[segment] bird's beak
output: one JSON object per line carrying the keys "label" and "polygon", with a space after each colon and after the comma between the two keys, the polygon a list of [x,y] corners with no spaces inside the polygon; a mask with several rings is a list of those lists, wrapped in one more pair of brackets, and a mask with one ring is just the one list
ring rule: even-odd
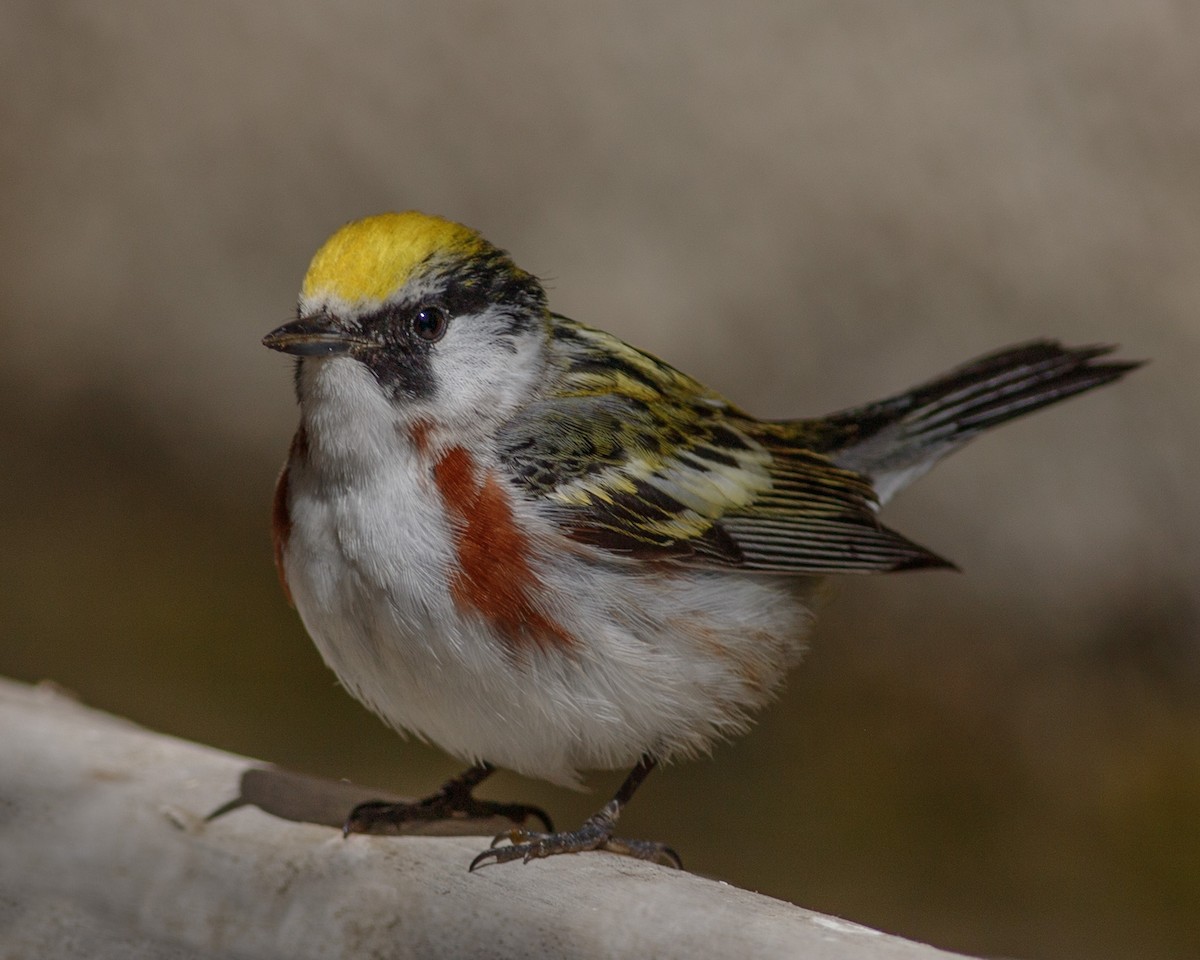
{"label": "bird's beak", "polygon": [[364,342],[343,327],[337,319],[324,312],[292,321],[277,328],[265,336],[261,342],[269,348],[300,357],[322,357],[346,354],[355,346]]}

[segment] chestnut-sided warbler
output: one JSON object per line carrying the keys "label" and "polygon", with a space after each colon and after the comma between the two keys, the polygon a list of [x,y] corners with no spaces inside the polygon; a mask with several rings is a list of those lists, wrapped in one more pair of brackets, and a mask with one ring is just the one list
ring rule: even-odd
{"label": "chestnut-sided warbler", "polygon": [[[758,421],[683,373],[603,332],[549,311],[543,285],[475,231],[456,223],[409,211],[374,216],[343,226],[317,251],[303,282],[296,319],[266,335],[265,345],[295,356],[300,422],[275,494],[274,543],[281,580],[321,654],[351,693],[391,725],[431,741],[473,766],[423,802],[361,804],[348,816],[346,832],[397,832],[410,821],[500,813],[519,826],[470,865],[600,848],[679,865],[669,846],[614,837],[619,812],[657,762],[704,752],[714,740],[742,733],[802,653],[815,590],[824,575],[950,566],[946,560],[879,523],[877,507],[947,454],[990,427],[1118,378],[1138,364],[1097,361],[1111,349],[1034,341],[990,354],[898,396],[818,419]],[[478,801],[470,791],[496,765],[561,784],[576,784],[581,769],[633,768],[615,797],[576,831],[556,833],[538,808]],[[530,816],[542,820],[547,832],[518,829]]]}

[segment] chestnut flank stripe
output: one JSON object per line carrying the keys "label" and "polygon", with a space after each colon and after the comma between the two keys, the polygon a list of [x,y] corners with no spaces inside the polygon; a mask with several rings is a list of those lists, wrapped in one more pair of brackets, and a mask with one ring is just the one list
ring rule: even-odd
{"label": "chestnut flank stripe", "polygon": [[290,465],[294,462],[303,463],[307,458],[308,450],[307,435],[302,425],[293,436],[288,458],[277,480],[272,507],[272,539],[275,565],[282,590],[289,604],[295,606],[287,580],[284,562],[284,555],[292,526],[288,504],[288,489]]}
{"label": "chestnut flank stripe", "polygon": [[531,598],[539,583],[528,562],[528,540],[514,520],[507,493],[490,473],[480,481],[472,456],[460,446],[447,450],[433,468],[434,481],[452,518],[459,569],[450,586],[455,600],[478,611],[493,624],[513,651],[533,646],[543,650],[574,647],[575,639],[534,605]]}

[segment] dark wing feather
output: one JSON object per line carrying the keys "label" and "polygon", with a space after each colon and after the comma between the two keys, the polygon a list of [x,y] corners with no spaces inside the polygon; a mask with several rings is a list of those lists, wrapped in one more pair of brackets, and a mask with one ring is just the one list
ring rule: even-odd
{"label": "dark wing feather", "polygon": [[683,374],[606,334],[559,318],[554,340],[563,361],[563,371],[544,400],[533,404],[506,425],[499,437],[499,455],[526,496],[540,500],[568,536],[620,556],[794,574],[869,572],[948,565],[946,561],[878,523],[870,481],[801,446],[794,431],[753,421]]}

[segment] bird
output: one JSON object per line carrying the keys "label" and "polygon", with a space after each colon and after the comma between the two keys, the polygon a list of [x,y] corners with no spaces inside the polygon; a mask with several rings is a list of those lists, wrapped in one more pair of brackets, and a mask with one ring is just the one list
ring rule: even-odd
{"label": "bird", "polygon": [[[393,728],[431,742],[469,766],[422,801],[360,803],[347,816],[344,833],[398,833],[415,821],[500,815],[513,823],[468,868],[600,849],[681,868],[679,853],[663,842],[623,838],[615,830],[624,807],[657,764],[703,755],[717,742],[743,734],[803,654],[821,584],[832,575],[953,567],[949,561],[881,523],[878,508],[941,459],[991,427],[1120,378],[1140,363],[1107,359],[1111,345],[1067,347],[1049,338],[1029,341],[988,354],[887,399],[813,419],[759,420],[689,376],[618,338],[550,310],[544,284],[473,228],[439,217],[410,210],[369,216],[341,226],[316,252],[303,279],[295,318],[264,336],[265,346],[292,356],[300,422],[275,489],[272,516],[274,555],[283,589],[324,660],[349,692]],[[472,790],[500,767],[559,785],[578,786],[585,770],[630,770],[612,799],[574,830],[558,832],[538,806],[477,800]]]}

